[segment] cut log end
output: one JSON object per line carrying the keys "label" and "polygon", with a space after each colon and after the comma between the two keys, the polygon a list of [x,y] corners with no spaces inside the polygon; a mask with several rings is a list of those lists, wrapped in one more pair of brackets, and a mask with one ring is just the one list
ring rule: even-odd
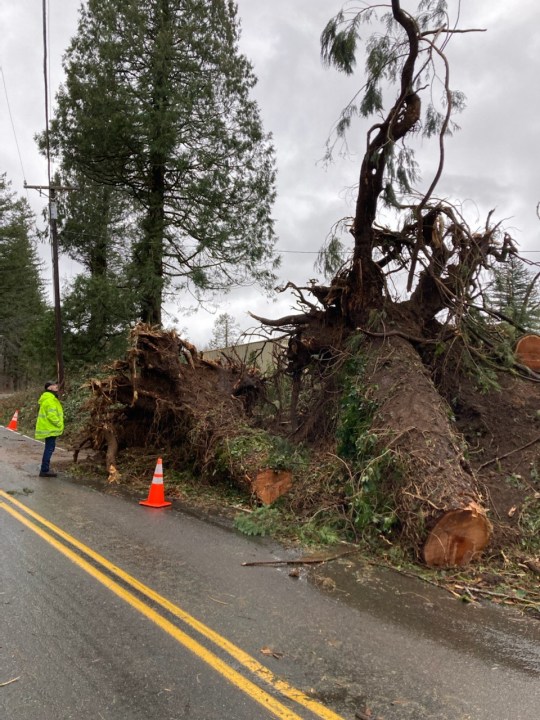
{"label": "cut log end", "polygon": [[289,471],[276,471],[269,468],[259,472],[252,484],[252,490],[263,504],[270,505],[277,499],[290,490],[292,486],[292,473]]}
{"label": "cut log end", "polygon": [[519,340],[514,351],[519,362],[536,372],[540,371],[540,337],[537,335],[526,335]]}
{"label": "cut log end", "polygon": [[475,503],[470,503],[467,507],[446,512],[430,532],[423,549],[424,561],[429,567],[446,567],[465,566],[478,557],[490,540],[492,527],[482,508]]}

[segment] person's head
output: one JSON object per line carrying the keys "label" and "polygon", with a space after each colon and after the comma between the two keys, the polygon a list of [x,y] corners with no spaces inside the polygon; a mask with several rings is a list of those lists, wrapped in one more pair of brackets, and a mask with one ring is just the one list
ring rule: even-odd
{"label": "person's head", "polygon": [[54,393],[58,392],[58,385],[57,381],[47,381],[44,386],[46,391],[49,391]]}

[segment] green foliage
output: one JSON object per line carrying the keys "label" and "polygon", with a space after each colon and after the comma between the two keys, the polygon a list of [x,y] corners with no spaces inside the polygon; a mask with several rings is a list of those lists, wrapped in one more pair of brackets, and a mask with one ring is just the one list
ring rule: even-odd
{"label": "green foliage", "polygon": [[[424,54],[426,59],[407,92],[414,93],[419,97],[427,87],[429,99],[420,122],[413,127],[429,138],[435,135],[448,135],[459,128],[451,117],[465,109],[465,96],[461,92],[452,90],[446,86],[447,70],[444,59],[445,47],[451,37],[440,28],[448,27],[447,3],[443,0],[422,0],[416,11],[407,9],[404,13],[412,24],[408,31],[394,19],[394,13],[380,10],[389,6],[366,2],[363,6],[348,5],[328,22],[321,36],[321,55],[324,63],[350,75],[354,72],[361,52],[366,60],[362,86],[343,110],[335,126],[337,140],[344,139],[355,117],[383,117],[389,87],[396,86],[397,98],[402,96],[401,76],[411,50],[414,55],[417,42],[419,56]],[[381,153],[385,174],[382,184],[386,189],[384,200],[393,207],[410,204],[406,200],[419,176],[412,149],[401,142],[397,150],[390,136]],[[373,25],[373,32],[366,38],[361,38],[362,25]],[[332,159],[334,144],[328,141],[326,159]],[[441,81],[445,90],[439,100],[435,90]],[[406,112],[403,96],[399,112]],[[412,42],[409,31],[417,37]]]}
{"label": "green foliage", "polygon": [[232,438],[226,438],[216,453],[214,472],[237,477],[265,468],[276,470],[290,470],[306,464],[302,448],[293,445],[284,438],[272,435],[262,430],[258,430],[246,427],[242,434]]}
{"label": "green foliage", "polygon": [[390,144],[387,150],[387,192],[390,191],[394,193],[392,201],[388,203],[394,206],[400,206],[395,195],[396,190],[400,193],[406,193],[410,192],[415,182],[419,180],[420,176],[418,164],[416,163],[414,153],[411,148],[404,146],[397,147],[395,144]]}
{"label": "green foliage", "polygon": [[267,459],[267,466],[272,469],[277,471],[284,470],[297,469],[306,462],[303,450],[300,446],[294,445],[288,440],[280,436],[271,436],[271,444]]}
{"label": "green foliage", "polygon": [[534,274],[529,271],[524,262],[515,256],[511,256],[506,262],[497,264],[492,271],[491,280],[486,291],[486,306],[503,315],[516,326],[526,331],[540,332],[540,293],[537,286],[538,274]]}
{"label": "green foliage", "polygon": [[[459,361],[460,371],[466,373],[474,382],[477,389],[484,394],[493,391],[500,391],[499,374],[501,370],[511,370],[515,362],[514,348],[516,334],[510,323],[496,323],[477,309],[471,307],[461,319],[461,330],[463,342],[460,352]],[[452,341],[448,343],[438,342],[435,349],[435,356],[440,364],[445,362],[444,357],[446,352],[451,353],[454,346]],[[455,357],[452,363],[456,363]]]}
{"label": "green foliage", "polygon": [[211,338],[208,344],[208,349],[223,349],[231,347],[237,344],[241,335],[241,331],[238,323],[233,316],[227,313],[219,314],[214,322],[214,324]]}
{"label": "green foliage", "polygon": [[77,277],[63,299],[63,323],[65,331],[64,353],[66,365],[73,370],[92,363],[104,362],[121,357],[127,349],[130,322],[134,315],[130,291],[125,292],[116,285],[116,279],[111,272],[89,276],[82,274]]}
{"label": "green foliage", "polygon": [[[344,246],[334,230],[328,238],[323,247],[319,252],[315,264],[315,269],[323,274],[326,278],[330,279],[334,277],[343,264],[343,260]],[[344,222],[342,221],[336,226],[336,230],[343,226]]]}
{"label": "green foliage", "polygon": [[100,372],[98,367],[92,366],[87,364],[83,369],[77,372],[68,373],[65,391],[61,399],[64,410],[65,430],[64,435],[68,440],[79,439],[82,432],[90,426],[90,411],[88,407],[88,401],[91,396],[91,391],[87,384],[88,377],[100,378]]}
{"label": "green foliage", "polygon": [[[423,125],[423,135],[428,138],[433,136],[437,136],[443,132],[448,135],[452,135],[456,131],[460,129],[458,125],[454,121],[450,120],[445,129],[447,99],[444,95],[441,101],[441,107],[445,109],[445,112],[440,112],[432,102],[428,104]],[[450,91],[450,104],[452,112],[459,113],[463,111],[466,107],[465,96],[461,91]]]}
{"label": "green foliage", "polygon": [[65,165],[62,175],[56,178],[58,184],[74,187],[73,191],[61,194],[59,205],[59,242],[62,252],[83,266],[83,270],[63,292],[64,358],[67,366],[72,370],[86,363],[103,362],[119,357],[125,351],[129,327],[138,319],[137,286],[129,277],[128,266],[135,230],[133,226],[132,209],[125,194],[113,188],[93,182],[77,171]]}
{"label": "green foliage", "polygon": [[474,376],[477,389],[483,394],[486,394],[492,391],[499,392],[501,389],[496,371],[496,370],[487,366],[482,362],[480,363],[475,363],[475,372]]}
{"label": "green foliage", "polygon": [[323,62],[329,65],[334,65],[339,69],[349,75],[353,73],[356,63],[356,55],[357,43],[360,38],[359,33],[359,27],[362,22],[369,22],[371,14],[368,10],[362,13],[358,13],[352,20],[348,21],[345,11],[342,10],[333,18],[327,24],[321,35],[321,55]]}
{"label": "green foliage", "polygon": [[389,487],[388,479],[400,471],[393,453],[388,449],[382,449],[379,437],[370,430],[377,407],[377,403],[369,397],[369,389],[365,384],[365,360],[360,352],[353,355],[344,368],[343,389],[337,429],[338,455],[348,462],[350,472],[345,487],[346,502],[349,509],[348,515],[355,533],[366,533],[375,532],[389,533],[397,521],[393,508],[392,500],[385,494],[385,487]]}
{"label": "green foliage", "polygon": [[263,536],[276,534],[281,525],[281,515],[279,509],[268,506],[263,506],[248,514],[242,513],[237,515],[234,521],[234,527],[245,535],[254,536]]}
{"label": "green foliage", "polygon": [[320,518],[316,520],[312,519],[305,523],[299,525],[297,529],[297,534],[299,539],[303,544],[321,546],[330,545],[334,545],[340,542],[342,534],[340,531],[342,524],[338,522],[338,518],[334,517],[332,522],[325,522],[324,518]]}
{"label": "green foliage", "polygon": [[[68,177],[85,178],[95,204],[100,187],[114,188],[114,207],[130,222],[127,264],[132,285],[137,295],[137,313],[146,322],[160,322],[164,293],[188,285],[196,294],[254,281],[273,286],[275,266],[273,222],[270,215],[275,193],[274,151],[269,136],[264,134],[258,107],[249,96],[256,81],[250,64],[238,49],[239,30],[235,4],[224,0],[144,0],[127,3],[116,0],[90,0],[81,9],[78,29],[65,56],[66,83],[57,97],[57,113],[51,125],[50,143]],[[71,208],[66,209],[70,222],[95,215],[83,202],[84,213],[76,215]],[[83,223],[84,236],[102,236],[103,222],[97,232]],[[106,229],[110,237],[114,218],[110,216]]]}
{"label": "green foliage", "polygon": [[365,372],[365,360],[360,354],[351,356],[344,369],[343,391],[341,397],[337,434],[338,448],[338,454],[345,459],[356,461],[359,454],[367,456],[376,444],[376,438],[370,435],[369,431],[376,408],[376,403],[368,398],[365,388],[362,383]]}
{"label": "green foliage", "polygon": [[22,344],[20,354],[25,367],[29,368],[27,375],[30,382],[35,381],[42,382],[43,378],[53,378],[56,374],[55,322],[54,309],[50,307],[44,307],[40,314],[36,316]]}
{"label": "green foliage", "polygon": [[40,273],[40,268],[33,231],[34,218],[25,200],[16,198],[4,174],[0,179],[0,371],[12,381],[15,388],[23,387],[46,371],[54,357],[54,333],[50,335],[46,344],[40,346],[38,339],[46,310],[46,306]]}
{"label": "green foliage", "polygon": [[338,544],[342,534],[340,528],[341,522],[336,515],[326,520],[322,518],[308,520],[303,522],[292,514],[274,506],[262,506],[249,513],[239,513],[234,520],[234,527],[244,534],[251,536],[270,536],[284,538],[295,538],[305,545],[314,546],[322,546]]}

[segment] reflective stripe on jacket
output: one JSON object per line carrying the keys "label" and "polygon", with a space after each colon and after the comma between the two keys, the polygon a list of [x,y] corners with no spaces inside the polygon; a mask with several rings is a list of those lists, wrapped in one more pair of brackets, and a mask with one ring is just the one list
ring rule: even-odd
{"label": "reflective stripe on jacket", "polygon": [[64,426],[63,407],[57,397],[51,391],[44,391],[39,399],[39,411],[36,424],[35,434],[35,438],[39,440],[43,440],[48,437],[57,436],[63,434]]}

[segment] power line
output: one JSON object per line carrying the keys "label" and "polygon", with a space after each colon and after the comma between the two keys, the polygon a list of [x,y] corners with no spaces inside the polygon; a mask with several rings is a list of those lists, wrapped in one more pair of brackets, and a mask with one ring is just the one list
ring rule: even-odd
{"label": "power line", "polygon": [[[50,0],[47,0],[47,30],[48,46],[50,49],[51,45],[50,20],[51,15],[50,14]],[[48,80],[48,87],[50,88],[52,87],[51,76],[51,62],[50,58],[52,53],[48,52],[47,59],[47,69],[46,69]]]}
{"label": "power line", "polygon": [[26,181],[26,177],[22,160],[22,158],[18,141],[14,123],[10,105],[4,73],[2,68],[0,65],[0,72],[2,76],[3,83],[7,106],[14,137],[16,147],[23,177],[23,180]]}
{"label": "power line", "polygon": [[42,6],[43,16],[43,60],[44,82],[45,121],[46,156],[47,160],[48,180],[49,187],[51,184],[51,171],[50,152],[49,129],[49,103],[48,64],[48,35],[47,12],[47,1],[43,0]]}
{"label": "power line", "polygon": [[[64,229],[62,231],[62,236],[73,237],[82,237],[91,240],[105,239],[107,235],[83,231],[68,230]],[[291,249],[287,250],[276,247],[275,249],[277,253],[281,254],[312,255],[319,255],[321,251],[317,250],[308,251],[304,250]],[[540,250],[520,250],[518,254],[536,254],[540,253]],[[346,256],[352,253],[352,248],[348,250],[345,249],[338,253],[339,255]],[[184,250],[191,251],[196,250],[197,246],[185,246]],[[71,187],[66,189],[75,189]]]}

